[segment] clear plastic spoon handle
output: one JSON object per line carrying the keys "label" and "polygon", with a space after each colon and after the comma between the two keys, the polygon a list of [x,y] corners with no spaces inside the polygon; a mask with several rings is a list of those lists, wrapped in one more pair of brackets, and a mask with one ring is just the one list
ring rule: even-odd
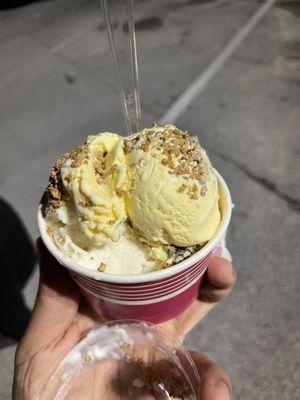
{"label": "clear plastic spoon handle", "polygon": [[[104,18],[108,35],[109,43],[114,61],[121,101],[126,127],[129,134],[137,132],[140,128],[141,116],[139,89],[137,54],[134,18],[134,9],[133,0],[120,0],[120,6],[118,11],[122,9],[121,14],[125,16],[123,25],[119,28],[113,24],[111,16],[111,8],[117,4],[108,0],[101,0],[101,2],[104,14]],[[122,40],[125,34],[125,41]]]}

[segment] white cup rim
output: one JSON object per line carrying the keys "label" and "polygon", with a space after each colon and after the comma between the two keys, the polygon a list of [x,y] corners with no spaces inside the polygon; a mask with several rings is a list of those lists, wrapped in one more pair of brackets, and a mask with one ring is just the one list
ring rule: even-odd
{"label": "white cup rim", "polygon": [[223,210],[222,219],[217,231],[212,239],[198,251],[188,258],[175,265],[162,270],[135,275],[129,275],[113,274],[91,270],[80,265],[69,257],[64,255],[55,245],[47,232],[46,223],[42,215],[41,205],[39,206],[38,213],[38,226],[41,237],[45,245],[49,251],[57,260],[61,265],[78,274],[95,280],[117,284],[133,284],[156,281],[164,279],[174,275],[184,270],[193,265],[198,261],[206,257],[216,246],[226,232],[231,218],[232,206],[231,196],[229,190],[225,181],[219,173],[215,170],[219,185],[220,190],[224,196],[225,202],[225,209]]}

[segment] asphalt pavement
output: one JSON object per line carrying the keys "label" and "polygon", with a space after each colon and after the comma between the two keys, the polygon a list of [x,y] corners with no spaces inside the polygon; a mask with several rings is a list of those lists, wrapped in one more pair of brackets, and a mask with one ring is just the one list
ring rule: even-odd
{"label": "asphalt pavement", "polygon": [[[300,1],[229,0],[141,0],[136,2],[137,40],[139,49],[143,126],[158,120],[179,101],[179,107],[173,116],[178,126],[197,136],[217,169],[228,182],[235,205],[228,240],[238,277],[236,286],[229,298],[213,310],[194,330],[186,340],[187,347],[203,352],[222,365],[231,376],[235,399],[250,400],[288,400],[300,398],[299,378],[300,322],[299,318],[300,144]],[[101,131],[125,132],[112,62],[99,2],[95,0],[47,0],[0,12],[0,179],[1,197],[12,205],[21,218],[33,241],[37,237],[36,210],[52,164],[58,156],[83,141],[87,135]],[[13,360],[16,344],[8,340],[0,351],[0,400],[10,399],[13,371]],[[32,307],[37,289],[38,274],[35,268],[23,291],[28,307]],[[189,87],[193,93],[185,104],[183,100]],[[252,27],[251,19],[260,10],[259,17]],[[116,26],[122,30],[122,22],[116,18]]]}

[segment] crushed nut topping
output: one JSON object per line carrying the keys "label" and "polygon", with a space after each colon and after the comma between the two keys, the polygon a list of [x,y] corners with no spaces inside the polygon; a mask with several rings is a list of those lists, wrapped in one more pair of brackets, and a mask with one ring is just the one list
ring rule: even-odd
{"label": "crushed nut topping", "polygon": [[201,193],[200,191],[201,195],[201,196],[205,196],[205,195],[207,191],[207,187],[205,186],[204,185],[201,189]]}
{"label": "crushed nut topping", "polygon": [[183,184],[179,187],[178,191],[181,192],[185,192],[183,191],[189,187],[185,184]]}
{"label": "crushed nut topping", "polygon": [[[151,151],[151,155],[159,160],[164,166],[168,167],[169,173],[177,176],[181,176],[188,181],[191,180],[198,181],[200,185],[204,185],[208,177],[209,171],[209,167],[203,157],[202,149],[199,143],[193,140],[189,134],[180,130],[172,125],[166,125],[159,130],[156,124],[153,129],[146,129],[135,135],[124,140],[124,151],[127,154],[133,151],[141,150],[145,152]],[[187,192],[188,196],[192,199],[198,199],[200,194],[205,195],[207,189],[198,191],[197,185],[193,184]],[[184,192],[185,188],[182,184],[177,191]]]}
{"label": "crushed nut topping", "polygon": [[68,154],[68,158],[72,160],[71,167],[76,168],[83,164],[85,164],[88,162],[88,158],[89,152],[88,146],[86,143],[81,146],[79,146],[74,149],[69,153]]}
{"label": "crushed nut topping", "polygon": [[182,248],[171,245],[168,245],[164,247],[168,255],[168,258],[165,267],[166,268],[170,266],[180,262],[184,260],[192,255],[202,247],[198,245],[187,247],[182,247]]}
{"label": "crushed nut topping", "polygon": [[69,153],[66,153],[59,159],[55,163],[51,170],[49,179],[47,187],[45,192],[41,201],[43,216],[49,211],[55,211],[55,209],[59,208],[61,204],[62,198],[65,194],[64,186],[63,186],[61,178],[61,168],[64,163],[69,157]]}

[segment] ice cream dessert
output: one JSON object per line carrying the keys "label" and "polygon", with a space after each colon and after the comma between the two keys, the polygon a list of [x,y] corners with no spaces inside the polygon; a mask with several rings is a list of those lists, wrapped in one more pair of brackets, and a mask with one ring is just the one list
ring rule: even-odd
{"label": "ice cream dessert", "polygon": [[42,207],[48,233],[59,250],[82,266],[102,272],[121,274],[139,274],[153,271],[171,266],[190,256],[212,238],[220,223],[218,183],[213,169],[204,149],[188,134],[171,125],[155,126],[125,138],[109,132],[89,136],[84,144],[65,154],[57,161],[51,172],[49,183],[42,202]]}

